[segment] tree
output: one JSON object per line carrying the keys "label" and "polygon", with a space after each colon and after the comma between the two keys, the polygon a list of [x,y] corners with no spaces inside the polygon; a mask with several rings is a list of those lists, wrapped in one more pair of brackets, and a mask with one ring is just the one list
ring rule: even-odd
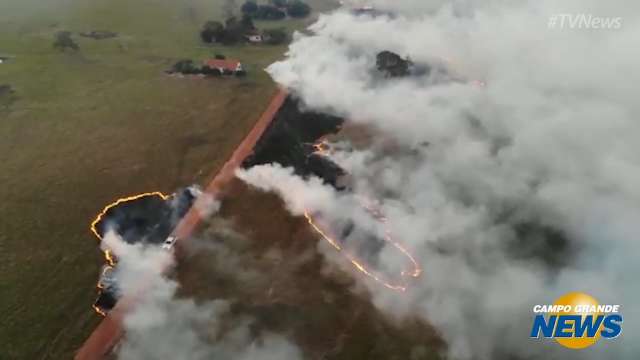
{"label": "tree", "polygon": [[77,43],[75,43],[71,37],[71,32],[67,31],[60,31],[55,34],[55,38],[54,42],[53,47],[63,51],[69,48],[73,50],[79,50],[79,47]]}
{"label": "tree", "polygon": [[265,29],[263,32],[263,37],[267,43],[274,45],[283,44],[288,40],[288,34],[285,28],[275,28],[271,29]]}
{"label": "tree", "polygon": [[256,27],[255,27],[251,16],[247,14],[243,14],[241,21],[241,25],[244,31],[246,32],[251,31],[256,29]]}
{"label": "tree", "polygon": [[267,20],[280,20],[286,17],[285,13],[277,8],[271,5],[259,5],[257,10],[254,16],[256,19]]}
{"label": "tree", "polygon": [[242,5],[241,9],[242,13],[248,15],[254,15],[258,9],[258,6],[256,2],[252,0],[248,0]]}
{"label": "tree", "polygon": [[411,60],[406,59],[406,60],[399,56],[399,55],[389,51],[382,51],[377,54],[376,61],[376,65],[378,70],[383,73],[388,77],[398,77],[405,76],[409,74],[409,68],[412,64]]}
{"label": "tree", "polygon": [[294,1],[288,4],[287,7],[287,12],[289,16],[299,18],[305,17],[309,15],[311,11],[311,9],[309,5],[299,0],[294,0]]}
{"label": "tree", "polygon": [[219,40],[223,36],[224,30],[224,26],[220,22],[214,21],[208,21],[204,24],[200,34],[201,38],[204,42],[211,43]]}
{"label": "tree", "polygon": [[189,74],[196,74],[200,73],[200,69],[196,66],[192,60],[188,59],[184,59],[179,61],[173,65],[170,72],[174,73]]}
{"label": "tree", "polygon": [[279,8],[283,8],[287,6],[287,0],[270,0],[271,3],[275,6]]}
{"label": "tree", "polygon": [[234,12],[237,8],[235,1],[236,0],[224,0],[224,2],[222,6],[223,12],[224,13],[226,17],[230,17],[234,16]]}
{"label": "tree", "polygon": [[226,45],[231,45],[236,43],[241,40],[245,30],[244,30],[242,22],[238,21],[236,17],[229,17],[225,22],[225,27],[221,37],[217,40]]}
{"label": "tree", "polygon": [[201,73],[207,76],[221,76],[222,74],[218,68],[212,68],[207,65],[204,65],[201,70]]}

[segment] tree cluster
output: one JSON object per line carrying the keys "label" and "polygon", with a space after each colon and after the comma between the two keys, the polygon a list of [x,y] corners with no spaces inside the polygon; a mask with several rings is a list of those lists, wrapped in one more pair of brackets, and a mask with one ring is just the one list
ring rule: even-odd
{"label": "tree cluster", "polygon": [[377,69],[381,72],[387,77],[399,77],[406,76],[410,74],[410,69],[413,64],[409,59],[404,59],[397,54],[390,51],[385,51],[378,52],[376,59],[376,65]]}
{"label": "tree cluster", "polygon": [[271,4],[279,8],[285,8],[287,5],[287,1],[289,0],[270,0]]}
{"label": "tree cluster", "polygon": [[[235,17],[231,17],[226,20],[224,25],[217,21],[207,21],[203,26],[200,33],[201,40],[207,43],[220,43],[226,45],[232,45],[243,40],[245,35],[250,34],[256,34],[258,29],[254,25],[252,16],[244,14],[240,20]],[[263,41],[268,44],[277,45],[286,43],[289,39],[289,35],[285,28],[278,28],[266,29],[262,31]]]}
{"label": "tree cluster", "polygon": [[311,7],[307,4],[299,0],[295,0],[287,4],[287,12],[289,16],[296,18],[301,18],[305,17],[309,15],[311,11]]}
{"label": "tree cluster", "polygon": [[257,4],[255,0],[248,0],[242,5],[241,10],[244,14],[260,20],[279,20],[283,19],[288,15],[295,18],[300,18],[305,17],[310,14],[311,10],[310,6],[300,0],[286,1],[288,0],[271,0],[271,4]]}
{"label": "tree cluster", "polygon": [[207,21],[203,26],[200,32],[201,40],[207,43],[221,43],[227,45],[232,45],[242,40],[244,34],[248,32],[256,30],[251,17],[247,15],[244,15],[239,21],[236,17],[231,17],[226,20],[224,25],[217,21]]}
{"label": "tree cluster", "polygon": [[286,18],[286,13],[274,6],[270,5],[257,5],[256,12],[248,14],[249,15],[256,19],[263,20],[280,20]]}
{"label": "tree cluster", "polygon": [[[184,59],[175,63],[167,72],[171,74],[177,73],[187,75],[201,75],[212,76],[231,75],[242,76],[246,75],[246,71],[238,71],[234,72],[230,70],[226,69],[222,72],[217,68],[212,68],[205,64],[201,66],[196,65],[193,60],[189,59]],[[215,58],[220,59],[224,59],[225,55],[217,54],[216,53]]]}
{"label": "tree cluster", "polygon": [[179,61],[173,65],[169,71],[169,73],[192,74],[202,74],[202,68],[198,67],[192,60],[188,59],[184,59]]}

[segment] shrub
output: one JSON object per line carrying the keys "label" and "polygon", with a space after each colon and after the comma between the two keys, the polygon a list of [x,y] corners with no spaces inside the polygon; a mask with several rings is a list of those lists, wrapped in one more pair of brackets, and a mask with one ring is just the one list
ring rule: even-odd
{"label": "shrub", "polygon": [[247,0],[241,7],[241,10],[243,14],[251,15],[255,14],[258,9],[258,6],[256,2],[251,0]]}
{"label": "shrub", "polygon": [[206,65],[204,65],[201,70],[201,73],[207,76],[221,76],[222,74],[218,68],[212,68]]}
{"label": "shrub", "polygon": [[196,66],[192,60],[188,59],[184,59],[179,61],[173,65],[170,71],[171,72],[175,73],[188,74],[196,74],[200,73],[200,69]]}
{"label": "shrub", "polygon": [[71,32],[67,31],[60,31],[55,34],[55,38],[54,42],[53,47],[63,51],[69,48],[73,50],[79,50],[79,47],[77,43],[75,43],[71,37]]}
{"label": "shrub", "polygon": [[266,42],[273,45],[284,44],[288,39],[288,34],[285,28],[277,28],[273,29],[265,29],[263,32],[263,36]]}
{"label": "shrub", "polygon": [[220,22],[214,21],[207,21],[203,26],[202,31],[201,29],[200,35],[202,40],[207,43],[211,43],[219,40],[223,36],[224,32],[224,26]]}
{"label": "shrub", "polygon": [[280,20],[286,17],[285,13],[274,6],[270,5],[259,5],[257,10],[254,16],[256,19],[265,20]]}
{"label": "shrub", "polygon": [[305,17],[309,15],[311,11],[311,9],[309,5],[299,0],[295,0],[287,5],[287,12],[289,16],[299,18]]}
{"label": "shrub", "polygon": [[377,54],[376,59],[376,66],[378,70],[388,77],[398,77],[405,76],[409,74],[409,69],[412,64],[410,60],[404,59],[397,54],[389,51],[382,51]]}
{"label": "shrub", "polygon": [[287,6],[287,0],[271,0],[270,2],[275,6],[279,8],[283,8]]}

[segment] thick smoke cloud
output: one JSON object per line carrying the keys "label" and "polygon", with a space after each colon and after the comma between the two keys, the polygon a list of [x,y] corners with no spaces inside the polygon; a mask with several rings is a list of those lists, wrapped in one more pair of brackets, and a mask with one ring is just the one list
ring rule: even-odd
{"label": "thick smoke cloud", "polygon": [[104,246],[108,246],[118,258],[118,264],[115,275],[124,298],[136,299],[133,309],[125,315],[124,324],[126,335],[118,350],[118,358],[123,360],[134,359],[178,359],[293,360],[302,358],[299,349],[280,335],[265,333],[258,337],[251,331],[252,319],[248,316],[231,314],[231,301],[220,299],[198,304],[193,299],[176,297],[178,286],[177,282],[166,277],[165,273],[173,264],[173,254],[156,246],[131,245],[125,242],[113,232],[108,232],[103,240]]}
{"label": "thick smoke cloud", "polygon": [[[640,141],[640,106],[634,97],[640,74],[636,69],[640,56],[634,42],[640,35],[640,4],[623,1],[377,1],[373,2],[380,8],[394,12],[394,16],[355,16],[344,10],[323,16],[311,27],[312,35],[297,35],[285,59],[269,67],[270,74],[313,109],[329,111],[375,128],[379,132],[367,150],[335,152],[332,157],[352,175],[354,191],[378,197],[396,236],[414,250],[424,268],[424,274],[402,297],[372,284],[369,288],[376,306],[398,316],[424,317],[440,330],[454,359],[493,359],[510,356],[555,358],[632,359],[639,353],[640,288],[636,283],[640,205]],[[587,291],[604,303],[621,303],[625,317],[623,337],[580,352],[570,351],[550,342],[529,340],[532,305],[549,302],[568,291]],[[304,210],[333,211],[334,217],[351,217],[359,212],[357,203],[312,179],[306,182],[278,167],[261,166],[239,174],[247,183],[280,193],[294,215]],[[458,78],[486,82],[483,88],[464,81],[440,83],[429,77],[382,79],[374,73],[376,52],[386,49],[411,58],[416,63],[441,64]],[[549,16],[559,13],[622,17],[621,29],[549,29]],[[398,261],[384,248],[379,255],[381,263]]]}

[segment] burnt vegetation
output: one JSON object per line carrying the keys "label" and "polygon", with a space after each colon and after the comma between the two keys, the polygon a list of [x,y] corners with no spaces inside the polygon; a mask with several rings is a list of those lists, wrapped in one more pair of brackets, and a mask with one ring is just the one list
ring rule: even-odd
{"label": "burnt vegetation", "polygon": [[[106,210],[95,226],[95,230],[102,239],[108,231],[113,231],[125,242],[129,244],[160,245],[164,242],[191,207],[195,200],[195,194],[193,188],[185,188],[178,191],[170,198],[166,199],[158,194],[152,194],[128,201],[123,202]],[[117,278],[113,277],[112,268],[103,271],[99,282],[101,289],[93,307],[105,314],[114,307],[120,295]],[[117,266],[117,262],[114,264],[109,263],[104,266]]]}
{"label": "burnt vegetation", "polygon": [[321,178],[326,182],[337,187],[337,179],[345,173],[340,167],[325,157],[314,153],[313,144],[324,135],[337,132],[343,123],[343,119],[332,115],[311,111],[301,111],[299,100],[289,96],[274,118],[269,127],[254,148],[254,153],[244,161],[243,167],[247,168],[257,165],[276,162],[285,167],[293,167],[296,174],[304,177],[314,175]]}

